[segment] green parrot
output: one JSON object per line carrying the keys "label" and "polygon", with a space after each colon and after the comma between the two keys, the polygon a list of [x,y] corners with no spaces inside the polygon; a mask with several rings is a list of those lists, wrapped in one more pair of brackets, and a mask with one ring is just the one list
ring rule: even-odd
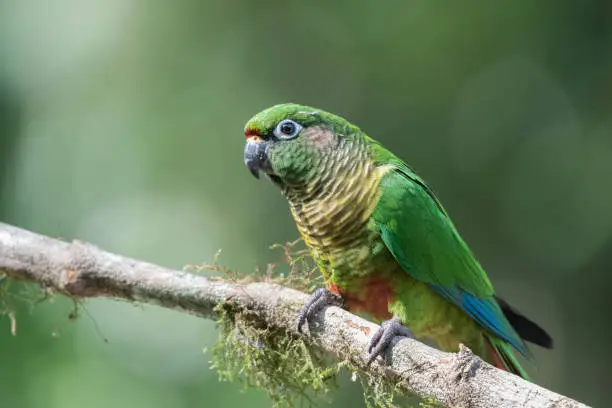
{"label": "green parrot", "polygon": [[316,108],[294,104],[281,104],[269,108],[255,115],[246,125],[245,164],[256,178],[261,170],[279,188],[288,202],[299,231],[324,277],[325,287],[314,292],[298,317],[298,329],[324,306],[339,296],[348,310],[380,322],[382,326],[372,337],[367,348],[370,363],[390,346],[394,337],[403,336],[434,339],[442,350],[457,352],[460,342],[493,365],[528,379],[527,374],[516,359],[512,349],[527,357],[531,356],[524,340],[551,349],[553,340],[542,328],[519,313],[497,296],[484,270],[459,234],[435,193],[408,165],[357,127],[340,117]]}

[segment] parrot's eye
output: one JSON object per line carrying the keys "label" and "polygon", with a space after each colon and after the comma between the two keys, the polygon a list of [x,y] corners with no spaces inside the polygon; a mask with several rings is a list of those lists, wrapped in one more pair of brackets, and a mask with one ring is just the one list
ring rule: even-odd
{"label": "parrot's eye", "polygon": [[280,139],[290,139],[296,137],[302,129],[301,125],[289,119],[282,120],[284,121],[279,122],[277,126],[274,131],[275,136]]}

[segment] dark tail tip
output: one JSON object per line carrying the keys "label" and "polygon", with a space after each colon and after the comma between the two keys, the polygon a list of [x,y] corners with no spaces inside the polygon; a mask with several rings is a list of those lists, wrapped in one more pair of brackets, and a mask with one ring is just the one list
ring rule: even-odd
{"label": "dark tail tip", "polygon": [[553,340],[549,334],[542,328],[534,322],[518,312],[502,299],[496,296],[495,297],[503,312],[509,322],[520,336],[524,340],[548,349],[553,349]]}

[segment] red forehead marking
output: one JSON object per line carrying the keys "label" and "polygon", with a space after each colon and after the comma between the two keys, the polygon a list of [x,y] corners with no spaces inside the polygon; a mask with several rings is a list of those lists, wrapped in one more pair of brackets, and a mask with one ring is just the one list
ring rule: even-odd
{"label": "red forehead marking", "polygon": [[248,138],[256,136],[259,136],[259,129],[253,128],[246,128],[245,131],[245,136]]}

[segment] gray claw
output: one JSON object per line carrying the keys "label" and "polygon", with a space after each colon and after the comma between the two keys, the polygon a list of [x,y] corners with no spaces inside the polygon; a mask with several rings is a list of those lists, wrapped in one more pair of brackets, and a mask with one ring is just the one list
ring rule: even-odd
{"label": "gray claw", "polygon": [[378,330],[374,334],[370,340],[367,347],[367,351],[370,355],[366,364],[369,365],[390,346],[394,338],[398,336],[402,337],[415,338],[414,334],[407,328],[403,326],[399,317],[394,317],[391,319],[383,322]]}
{"label": "gray claw", "polygon": [[325,306],[330,305],[341,305],[342,303],[340,296],[335,294],[324,288],[319,288],[313,292],[308,300],[298,315],[298,320],[297,324],[298,332],[302,333],[302,327],[306,321],[310,319]]}

